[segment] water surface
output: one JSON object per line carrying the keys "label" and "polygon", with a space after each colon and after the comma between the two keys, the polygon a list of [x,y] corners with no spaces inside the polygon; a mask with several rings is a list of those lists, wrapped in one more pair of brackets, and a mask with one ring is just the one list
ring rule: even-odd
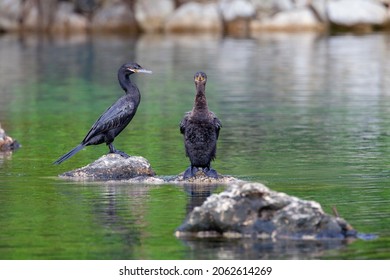
{"label": "water surface", "polygon": [[[390,38],[387,34],[322,36],[305,33],[301,34],[263,34],[247,39],[223,38],[215,36],[143,36],[139,38],[114,37],[25,38],[9,35],[0,37],[0,122],[7,132],[22,144],[22,148],[11,155],[0,155],[0,259],[281,259],[388,259],[390,255],[389,157],[390,153]],[[262,182],[272,189],[319,202],[328,214],[335,205],[339,213],[360,232],[378,235],[374,240],[358,240],[349,244],[338,241],[320,242],[266,242],[254,240],[179,240],[172,234],[193,207],[200,204],[211,193],[223,191],[224,186],[191,189],[175,185],[139,185],[71,182],[58,179],[58,174],[87,164],[109,151],[104,145],[87,148],[59,166],[52,166],[52,162],[79,143],[98,116],[122,94],[115,75],[119,66],[126,61],[134,61],[153,71],[153,75],[138,75],[134,77],[142,95],[140,107],[131,124],[115,141],[116,147],[130,154],[147,157],[157,175],[174,175],[184,171],[188,164],[178,126],[183,114],[191,109],[194,97],[193,74],[201,70],[208,74],[207,94],[209,106],[219,117],[223,124],[218,145],[218,157],[212,166],[221,173],[252,181]]]}

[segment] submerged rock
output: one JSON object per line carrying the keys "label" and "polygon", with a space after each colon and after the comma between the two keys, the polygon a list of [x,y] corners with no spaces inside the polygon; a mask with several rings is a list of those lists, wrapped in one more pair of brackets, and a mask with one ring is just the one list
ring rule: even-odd
{"label": "submerged rock", "polygon": [[117,154],[107,154],[90,164],[81,168],[61,174],[60,177],[65,178],[70,178],[80,180],[90,179],[95,180],[123,180],[136,178],[140,181],[145,178],[156,175],[149,163],[145,158],[138,156],[130,156],[129,158],[125,158]]}
{"label": "submerged rock", "polygon": [[344,239],[348,237],[356,237],[357,233],[346,221],[338,217],[334,217],[325,213],[317,202],[304,200],[282,193],[272,191],[260,183],[249,183],[233,184],[225,191],[219,194],[210,195],[201,207],[196,207],[188,216],[186,220],[176,231],[176,237],[224,237],[228,238],[247,237],[254,237],[264,239],[309,239],[313,240],[320,239]]}

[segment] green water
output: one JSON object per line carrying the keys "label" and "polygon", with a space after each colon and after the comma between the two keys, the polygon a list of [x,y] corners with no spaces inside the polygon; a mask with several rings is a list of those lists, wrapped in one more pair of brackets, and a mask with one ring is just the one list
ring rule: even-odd
{"label": "green water", "polygon": [[[91,37],[49,38],[0,36],[0,122],[5,130],[22,144],[22,148],[11,155],[0,155],[0,259],[301,259],[390,259],[390,53],[389,36],[385,34],[359,36],[343,35],[329,37],[312,34],[263,34],[251,39],[222,38],[210,36],[144,36],[139,38],[109,37]],[[79,143],[98,116],[122,94],[117,81],[116,73],[119,66],[126,61],[136,61],[145,68],[153,70],[153,75],[138,75],[134,78],[142,94],[141,106],[131,124],[115,141],[116,147],[132,155],[140,155],[147,158],[158,175],[176,175],[188,166],[178,125],[184,113],[191,109],[194,96],[193,74],[200,69],[208,74],[207,94],[209,106],[219,117],[223,124],[218,145],[218,154],[213,166],[218,172],[265,184],[272,189],[319,202],[328,214],[335,205],[339,213],[360,232],[379,236],[373,240],[358,240],[349,244],[341,242],[269,242],[253,240],[179,240],[173,233],[194,206],[201,204],[208,194],[222,191],[224,187],[194,189],[175,185],[139,185],[71,182],[58,179],[58,174],[84,165],[107,153],[108,148],[103,145],[87,148],[59,166],[52,166],[52,162]]]}

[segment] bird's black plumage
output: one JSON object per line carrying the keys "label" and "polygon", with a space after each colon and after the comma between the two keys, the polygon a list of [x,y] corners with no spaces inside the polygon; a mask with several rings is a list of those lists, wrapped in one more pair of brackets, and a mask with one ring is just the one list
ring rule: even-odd
{"label": "bird's black plumage", "polygon": [[66,154],[59,158],[54,164],[59,164],[71,157],[86,146],[106,143],[109,147],[110,153],[117,153],[125,157],[129,157],[125,153],[115,149],[113,145],[114,138],[130,123],[136,112],[141,98],[138,87],[130,80],[130,75],[134,73],[151,73],[151,71],[144,69],[136,63],[127,63],[122,65],[118,71],[118,76],[119,84],[126,94],[120,98],[105,111],[96,121],[80,144]]}
{"label": "bird's black plumage", "polygon": [[207,176],[217,178],[218,176],[216,171],[210,167],[210,162],[216,158],[216,147],[220,129],[222,126],[221,122],[213,112],[209,111],[205,94],[205,88],[207,80],[206,74],[202,72],[197,72],[194,77],[196,89],[196,94],[194,104],[192,111],[186,113],[180,124],[180,131],[184,136],[184,141],[186,156],[189,157],[191,165],[184,173],[183,178],[189,178],[195,176],[200,167],[203,171]]}

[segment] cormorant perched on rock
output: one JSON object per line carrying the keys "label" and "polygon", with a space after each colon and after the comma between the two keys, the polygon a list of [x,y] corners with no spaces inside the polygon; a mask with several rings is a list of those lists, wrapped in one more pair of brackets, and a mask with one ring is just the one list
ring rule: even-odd
{"label": "cormorant perched on rock", "polygon": [[220,121],[214,113],[208,110],[208,108],[205,93],[205,88],[207,80],[206,74],[202,72],[197,72],[194,77],[196,89],[196,95],[192,111],[186,113],[180,124],[180,131],[184,136],[184,142],[186,154],[189,158],[191,163],[191,166],[187,168],[183,175],[184,179],[187,179],[196,175],[199,168],[202,168],[203,172],[209,177],[218,178],[218,175],[216,171],[210,167],[210,162],[216,158],[216,145],[220,129],[222,125]]}
{"label": "cormorant perched on rock", "polygon": [[105,142],[109,147],[110,153],[117,153],[124,157],[129,157],[127,154],[114,148],[113,142],[116,136],[127,126],[134,116],[135,114],[141,98],[139,90],[135,84],[130,80],[130,75],[134,73],[152,73],[151,71],[144,69],[136,63],[127,63],[122,65],[118,71],[118,79],[120,85],[126,94],[120,98],[101,115],[93,125],[81,143],[69,152],[58,159],[54,164],[59,164],[71,157],[86,146],[93,145],[97,145]]}

